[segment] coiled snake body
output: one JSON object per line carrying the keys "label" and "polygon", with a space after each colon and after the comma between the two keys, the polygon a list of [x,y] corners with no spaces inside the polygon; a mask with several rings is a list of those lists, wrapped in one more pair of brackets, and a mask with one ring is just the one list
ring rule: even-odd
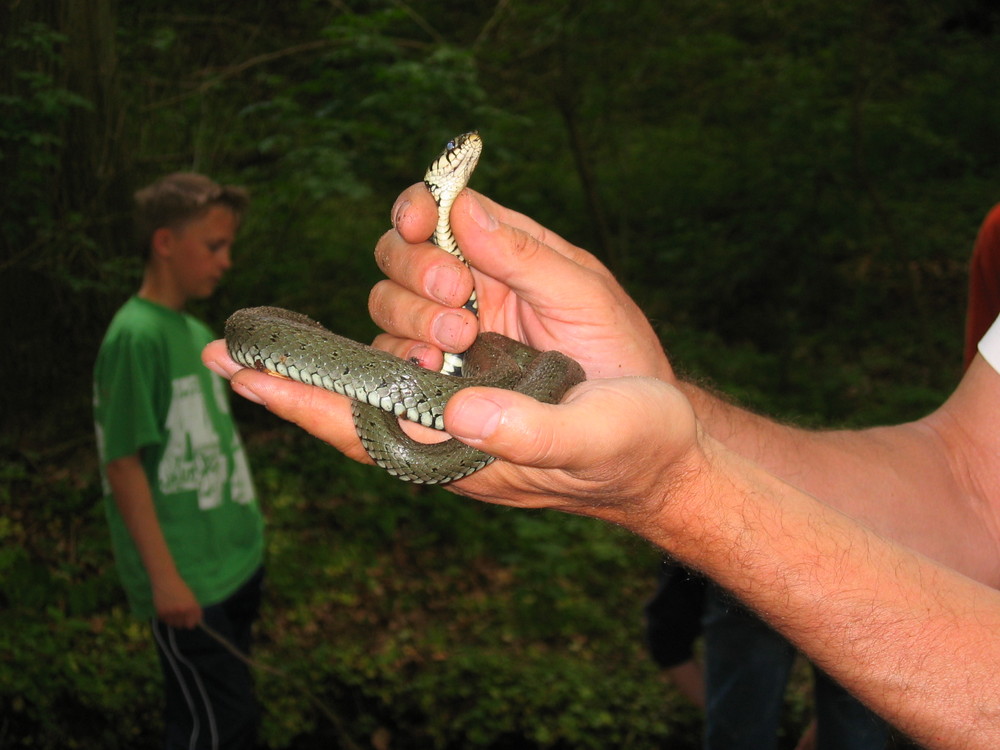
{"label": "coiled snake body", "polygon": [[[521,392],[548,403],[557,403],[568,389],[586,378],[579,364],[557,351],[540,352],[497,333],[480,333],[472,347],[461,355],[447,356],[442,372],[435,372],[366,345],[338,336],[304,315],[271,306],[237,310],[226,322],[225,337],[230,355],[241,364],[345,395],[353,399],[354,424],[364,447],[375,463],[396,477],[416,483],[439,484],[467,476],[493,462],[493,457],[453,439],[429,445],[409,438],[397,424],[400,417],[443,431],[444,404],[460,389],[475,386],[501,387]],[[468,182],[483,145],[478,133],[469,133],[452,140],[428,170],[424,179],[438,206],[439,216],[432,242],[465,261],[450,229],[450,208],[455,199]],[[477,312],[475,292],[464,307]]]}

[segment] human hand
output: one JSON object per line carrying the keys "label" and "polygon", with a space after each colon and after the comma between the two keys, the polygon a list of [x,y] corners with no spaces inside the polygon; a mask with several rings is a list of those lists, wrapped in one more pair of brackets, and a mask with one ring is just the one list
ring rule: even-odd
{"label": "human hand", "polygon": [[[486,502],[525,508],[548,508],[601,518],[626,526],[639,533],[689,478],[703,475],[697,469],[703,459],[698,430],[690,404],[677,389],[655,378],[632,377],[587,381],[574,387],[560,404],[544,404],[516,392],[489,388],[471,388],[460,391],[449,402],[444,412],[445,430],[463,441],[502,459],[479,472],[446,486],[456,492]],[[202,358],[211,369],[230,379],[234,390],[322,439],[355,460],[371,463],[355,433],[348,399],[316,387],[242,368],[228,357],[224,341],[218,340],[206,347]]]}
{"label": "human hand", "polygon": [[174,628],[192,629],[200,623],[202,618],[202,609],[190,588],[180,576],[165,576],[158,580],[152,580],[153,602],[159,620]]}
{"label": "human hand", "polygon": [[575,387],[560,404],[544,404],[516,392],[477,387],[461,391],[450,400],[444,414],[446,430],[463,441],[503,460],[447,487],[455,492],[486,502],[524,508],[544,508],[601,518],[650,537],[649,525],[682,491],[691,495],[691,483],[707,475],[700,430],[688,401],[677,389],[654,378],[631,377],[587,381]]}
{"label": "human hand", "polygon": [[[263,406],[276,415],[297,425],[335,448],[350,458],[363,463],[373,463],[360,443],[354,426],[349,399],[316,386],[308,385],[287,378],[277,377],[241,365],[230,358],[224,338],[209,343],[202,352],[203,363],[212,371],[229,380],[233,391],[251,401]],[[427,438],[440,439],[441,433],[415,425]]]}
{"label": "human hand", "polygon": [[[671,382],[674,376],[657,338],[640,310],[603,265],[588,253],[569,244],[536,223],[477,194],[463,193],[452,210],[452,226],[475,271],[425,240],[433,230],[436,206],[424,187],[415,185],[402,194],[393,212],[395,228],[382,237],[376,249],[377,262],[390,278],[373,288],[369,304],[373,319],[390,332],[377,338],[376,345],[435,369],[441,365],[441,346],[460,352],[469,346],[480,328],[474,316],[460,307],[471,293],[474,273],[483,328],[523,340],[539,349],[557,349],[579,361],[591,378],[644,375]],[[357,460],[370,462],[356,437],[346,399],[319,389],[244,369],[230,359],[221,340],[208,346],[202,356],[208,366],[231,381],[235,391],[293,422]],[[538,429],[533,429],[519,446],[504,444],[501,437],[458,432],[456,436],[508,460],[548,469],[559,466],[551,455],[540,465],[529,460],[538,453]],[[581,454],[580,464],[565,467],[586,495],[606,497],[599,474],[581,470],[621,460],[612,454],[617,445],[608,444],[600,455]],[[509,503],[532,507],[552,507],[569,499],[555,500],[537,488],[534,499],[526,497],[530,483],[521,486],[522,497]],[[588,385],[576,390],[598,394],[597,401],[622,399],[622,394]],[[573,423],[586,434],[594,434],[591,420],[580,417]],[[610,418],[609,431],[631,429]],[[488,500],[487,489],[468,492]],[[648,422],[648,415],[640,404],[640,422]],[[616,415],[615,408],[598,411],[603,415]]]}
{"label": "human hand", "polygon": [[[385,332],[374,344],[402,357],[416,360],[433,370],[441,367],[441,350],[460,352],[468,348],[481,328],[521,340],[540,350],[556,349],[579,361],[590,379],[644,374],[673,382],[673,373],[656,335],[640,309],[608,271],[593,255],[571,244],[530,219],[504,207],[473,191],[465,190],[452,207],[451,222],[456,239],[473,268],[472,272],[458,259],[427,242],[435,225],[437,207],[426,189],[419,183],[402,192],[393,209],[394,227],[383,236],[376,247],[376,262],[389,278],[374,287],[368,301],[371,317]],[[479,302],[479,319],[461,308],[473,290],[473,278]]]}

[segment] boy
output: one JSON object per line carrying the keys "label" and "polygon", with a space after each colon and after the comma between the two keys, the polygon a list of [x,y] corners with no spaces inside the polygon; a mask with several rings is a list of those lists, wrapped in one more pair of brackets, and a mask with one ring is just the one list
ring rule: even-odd
{"label": "boy", "polygon": [[150,619],[164,675],[166,748],[249,748],[254,745],[259,715],[249,669],[199,625],[207,625],[245,653],[250,649],[251,626],[259,611],[263,573],[263,523],[243,447],[230,415],[227,395],[220,380],[201,365],[200,350],[214,337],[207,327],[183,311],[188,302],[210,296],[231,264],[231,248],[249,200],[244,189],[218,185],[203,175],[175,172],[136,193],[136,228],[146,263],[141,288],[118,310],[102,342],[95,368],[95,422],[105,490],[105,502],[119,574],[135,615]]}

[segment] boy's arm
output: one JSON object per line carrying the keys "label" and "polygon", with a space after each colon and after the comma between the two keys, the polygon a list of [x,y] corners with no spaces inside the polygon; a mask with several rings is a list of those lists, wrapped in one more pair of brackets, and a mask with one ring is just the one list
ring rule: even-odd
{"label": "boy's arm", "polygon": [[108,462],[106,469],[107,475],[117,507],[136,546],[151,583],[154,604],[158,618],[172,627],[193,628],[200,622],[202,614],[200,606],[191,590],[179,574],[157,518],[150,487],[138,453]]}

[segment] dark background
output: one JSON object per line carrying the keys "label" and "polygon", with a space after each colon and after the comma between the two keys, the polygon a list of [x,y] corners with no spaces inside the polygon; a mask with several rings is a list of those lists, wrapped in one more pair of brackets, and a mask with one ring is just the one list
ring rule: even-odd
{"label": "dark background", "polygon": [[[142,629],[126,613],[109,556],[90,422],[90,373],[98,343],[113,312],[137,286],[141,263],[131,241],[130,193],[168,170],[194,170],[249,187],[255,199],[224,288],[195,311],[218,330],[229,311],[247,305],[276,304],[304,311],[345,334],[368,341],[375,332],[364,311],[369,287],[379,276],[370,255],[396,197],[455,133],[478,128],[487,146],[473,186],[600,255],[647,310],[680,371],[707,381],[752,407],[809,425],[860,425],[917,418],[941,402],[959,378],[967,261],[980,220],[999,198],[1000,12],[991,0],[572,2],[560,0],[337,2],[90,0],[29,3],[5,0],[0,8],[0,315],[7,324],[0,387],[0,747],[135,747],[156,741],[157,668]],[[640,607],[652,586],[657,554],[640,541],[586,520],[484,507],[386,480],[242,402],[237,406],[269,517],[271,582],[259,659],[284,666],[283,676],[260,673],[269,747],[680,747],[697,743],[697,719],[656,675],[642,649]],[[800,675],[789,694],[788,741],[792,743],[808,713],[808,680]],[[297,686],[302,685],[339,718],[334,723]]]}

